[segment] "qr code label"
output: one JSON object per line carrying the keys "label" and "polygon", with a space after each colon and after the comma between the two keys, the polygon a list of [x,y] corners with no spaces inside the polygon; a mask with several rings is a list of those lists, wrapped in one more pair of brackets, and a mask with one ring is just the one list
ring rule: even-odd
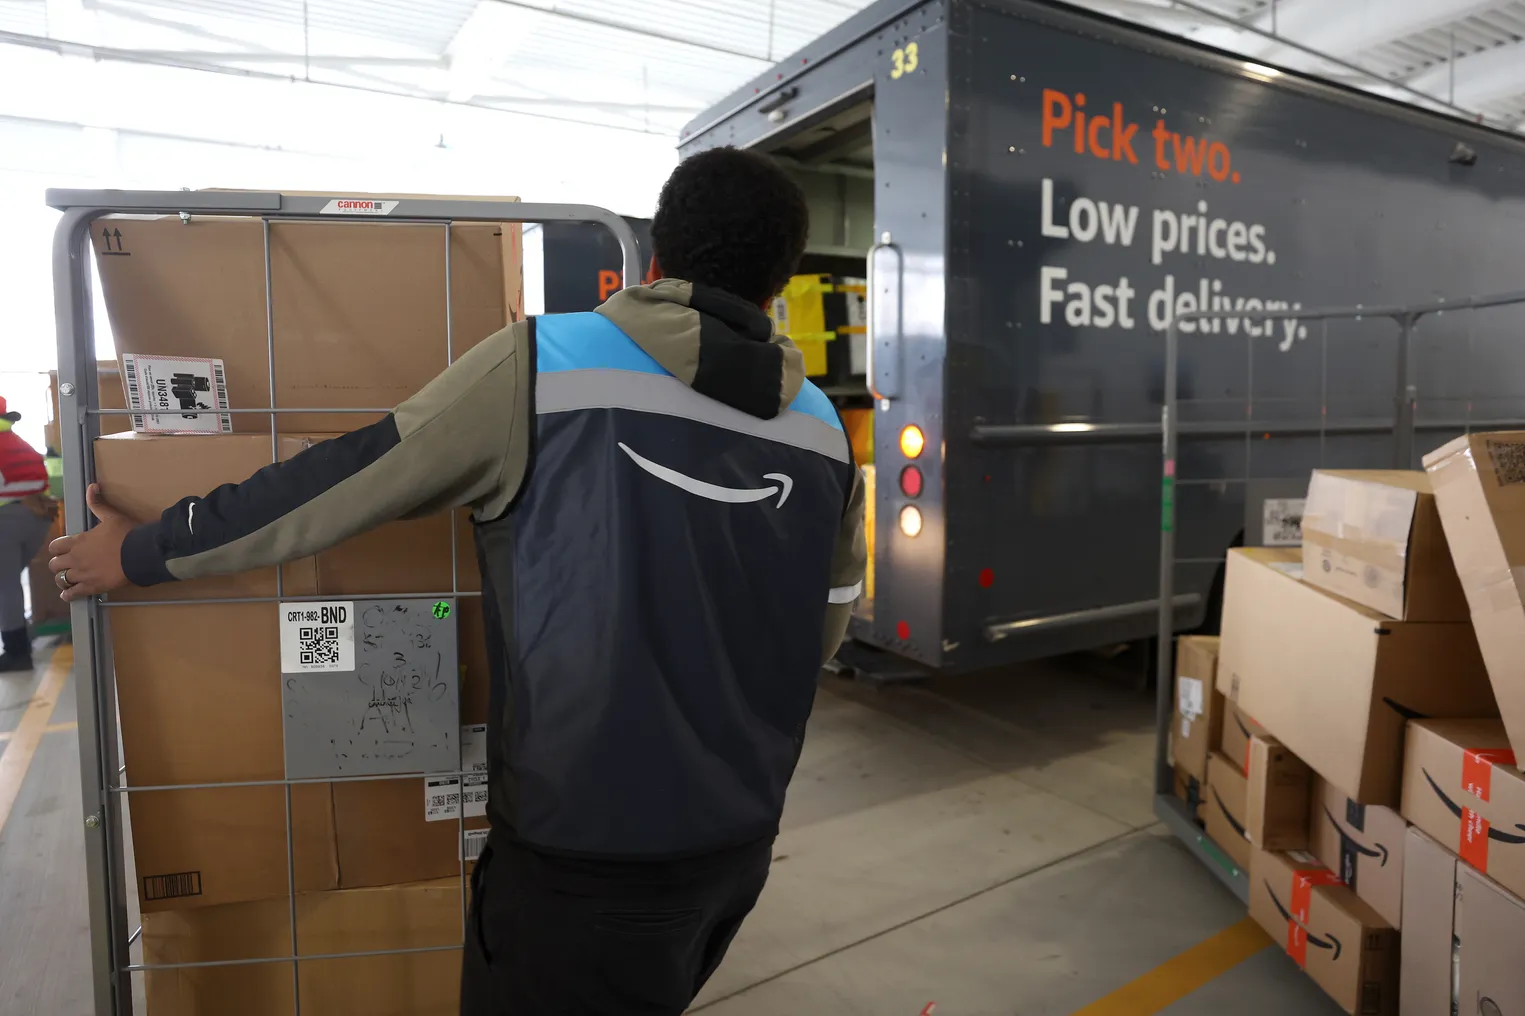
{"label": "qr code label", "polygon": [[354,621],[354,606],[352,602],[297,602],[280,604],[280,627],[282,672],[289,674],[309,672],[346,672],[355,670]]}
{"label": "qr code label", "polygon": [[1499,485],[1504,486],[1525,483],[1525,444],[1487,439],[1486,445]]}
{"label": "qr code label", "polygon": [[300,648],[300,661],[304,666],[336,664],[339,659],[339,628],[335,625],[324,626],[304,627],[299,628]]}

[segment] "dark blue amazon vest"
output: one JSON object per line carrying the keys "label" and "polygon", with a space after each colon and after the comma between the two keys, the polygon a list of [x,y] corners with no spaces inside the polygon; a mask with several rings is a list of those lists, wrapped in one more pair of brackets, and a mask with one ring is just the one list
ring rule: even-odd
{"label": "dark blue amazon vest", "polygon": [[847,439],[829,400],[808,381],[789,409],[770,421],[756,418],[689,389],[601,314],[543,316],[535,321],[535,444],[526,483],[509,514],[476,527],[492,675],[489,809],[495,834],[556,853],[619,858],[678,858],[741,844],[775,834],[815,693],[826,604],[851,600],[857,590],[831,590],[830,566],[854,471]]}

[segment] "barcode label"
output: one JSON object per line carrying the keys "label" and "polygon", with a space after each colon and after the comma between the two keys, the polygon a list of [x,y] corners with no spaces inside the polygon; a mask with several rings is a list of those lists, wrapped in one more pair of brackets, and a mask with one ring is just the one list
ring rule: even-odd
{"label": "barcode label", "polygon": [[1487,439],[1486,444],[1500,486],[1525,483],[1525,444]]}
{"label": "barcode label", "polygon": [[144,877],[144,901],[163,900],[202,895],[201,873],[197,871],[187,872]]}
{"label": "barcode label", "polygon": [[[137,403],[138,379],[136,356],[124,356],[123,361],[123,369],[124,387],[129,404],[129,408],[141,408]],[[134,432],[143,432],[145,428],[144,416],[134,414],[131,419]]]}
{"label": "barcode label", "polygon": [[425,820],[429,822],[481,817],[485,817],[488,797],[488,780],[486,774],[465,776],[465,792],[466,800],[464,816],[460,815],[461,801],[460,784],[456,777],[425,777]]}
{"label": "barcode label", "polygon": [[131,409],[134,431],[145,433],[231,433],[231,416],[217,411],[229,409],[225,369],[220,359],[125,353],[122,357],[122,372],[127,408]]}
{"label": "barcode label", "polygon": [[[214,391],[218,393],[220,407],[224,408],[228,407],[226,374],[223,361],[214,358],[211,362],[213,366],[213,375]],[[221,415],[219,418],[221,433],[232,433],[231,420],[230,415]]]}
{"label": "barcode label", "polygon": [[474,861],[479,858],[481,851],[487,840],[488,830],[482,829],[480,830],[467,830],[464,834],[462,840],[461,861]]}

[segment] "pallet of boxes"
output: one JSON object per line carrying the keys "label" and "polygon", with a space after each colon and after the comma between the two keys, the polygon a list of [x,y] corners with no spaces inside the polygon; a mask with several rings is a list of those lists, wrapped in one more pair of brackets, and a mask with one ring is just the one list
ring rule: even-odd
{"label": "pallet of boxes", "polygon": [[[1227,566],[1221,643],[1213,678],[1220,700],[1203,685],[1202,709],[1222,730],[1206,768],[1202,804],[1208,833],[1250,878],[1250,913],[1303,970],[1348,1013],[1417,1015],[1525,1012],[1525,797],[1525,781],[1509,748],[1525,742],[1525,615],[1511,569],[1525,563],[1525,469],[1515,490],[1494,463],[1525,461],[1525,435],[1477,435],[1427,456],[1427,471],[1316,471],[1304,507],[1302,549],[1245,548],[1231,551]],[[1482,450],[1496,444],[1517,454],[1490,458]]]}
{"label": "pallet of boxes", "polygon": [[[441,1016],[456,1013],[464,910],[462,877],[485,835],[486,778],[427,775],[484,770],[488,688],[479,576],[466,513],[396,522],[280,568],[113,594],[108,608],[126,784],[147,789],[127,795],[145,963],[189,965],[145,974],[150,1016],[276,1016],[295,1012],[291,963],[246,961],[407,949],[403,955],[299,961],[300,1009],[329,1016]],[[222,410],[391,408],[423,387],[456,356],[518,317],[522,308],[520,228],[514,224],[443,225],[272,221],[269,228],[270,306],[267,320],[264,238],[259,218],[113,218],[109,232],[96,227],[97,264],[134,426],[95,442],[96,474],[114,505],[142,519],[368,422],[377,414],[298,412],[272,415]]]}

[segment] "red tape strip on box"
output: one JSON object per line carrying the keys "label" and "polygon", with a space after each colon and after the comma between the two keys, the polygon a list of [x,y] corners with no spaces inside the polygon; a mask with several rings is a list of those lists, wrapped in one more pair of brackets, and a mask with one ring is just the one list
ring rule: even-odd
{"label": "red tape strip on box", "polygon": [[[1493,768],[1498,765],[1516,766],[1515,752],[1505,749],[1464,750],[1462,769],[1462,789],[1483,803],[1490,800]],[[1459,853],[1466,863],[1482,873],[1488,872],[1490,822],[1473,809],[1462,806]]]}
{"label": "red tape strip on box", "polygon": [[1288,924],[1287,952],[1302,969],[1306,966],[1307,948],[1307,934],[1305,927],[1308,923],[1312,897],[1312,891],[1315,887],[1341,884],[1339,877],[1327,869],[1294,871],[1290,905],[1291,919]]}
{"label": "red tape strip on box", "polygon": [[1485,802],[1490,800],[1492,770],[1498,765],[1516,766],[1516,757],[1513,751],[1506,749],[1478,749],[1476,750],[1465,750],[1463,755],[1462,786],[1466,792]]}

